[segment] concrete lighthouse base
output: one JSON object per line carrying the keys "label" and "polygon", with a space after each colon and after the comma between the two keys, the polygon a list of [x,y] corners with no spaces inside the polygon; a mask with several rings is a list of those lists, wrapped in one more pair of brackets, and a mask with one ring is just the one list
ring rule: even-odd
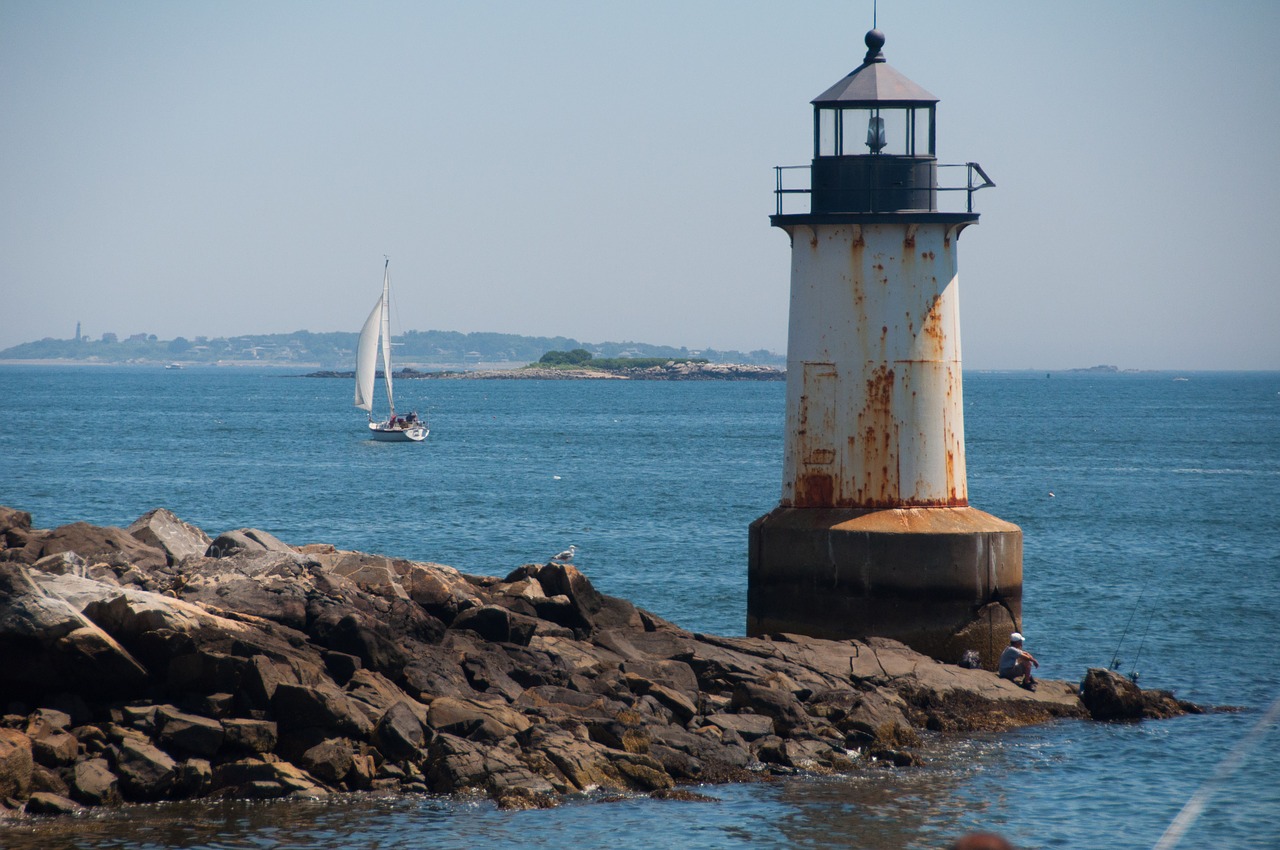
{"label": "concrete lighthouse base", "polygon": [[890,637],[938,660],[956,664],[966,650],[977,650],[985,668],[993,669],[1010,633],[1021,628],[1022,534],[1018,526],[973,508],[906,508],[874,510],[779,507],[750,525],[747,634],[751,636],[785,632],[832,639]]}

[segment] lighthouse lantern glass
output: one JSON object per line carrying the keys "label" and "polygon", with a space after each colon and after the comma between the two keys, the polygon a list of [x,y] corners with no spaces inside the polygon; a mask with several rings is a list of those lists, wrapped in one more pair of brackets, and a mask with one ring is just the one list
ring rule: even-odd
{"label": "lighthouse lantern glass", "polygon": [[817,136],[816,155],[822,157],[884,155],[916,157],[921,156],[935,156],[933,123],[934,111],[933,107],[881,107],[860,106],[836,109],[821,108],[817,110]]}

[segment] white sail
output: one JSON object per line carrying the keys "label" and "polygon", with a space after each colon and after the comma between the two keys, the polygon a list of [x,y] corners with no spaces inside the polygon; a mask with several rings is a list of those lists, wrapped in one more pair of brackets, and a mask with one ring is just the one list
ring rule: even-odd
{"label": "white sail", "polygon": [[381,317],[381,355],[390,419],[395,417],[395,409],[392,388],[391,346],[390,333],[389,276],[389,259],[384,266],[384,285],[382,297],[380,302],[382,306]]}
{"label": "white sail", "polygon": [[378,301],[363,326],[359,339],[357,349],[356,381],[354,397],[354,406],[372,412],[372,399],[376,373],[378,342],[385,312],[385,289],[384,294]]}

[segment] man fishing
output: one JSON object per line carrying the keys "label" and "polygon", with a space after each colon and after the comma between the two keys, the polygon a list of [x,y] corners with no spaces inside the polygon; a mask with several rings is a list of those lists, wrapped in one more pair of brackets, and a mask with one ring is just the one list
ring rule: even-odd
{"label": "man fishing", "polygon": [[[1023,650],[1023,636],[1017,632],[1013,632],[1010,637],[1010,646],[1005,649],[999,659],[998,672],[999,677],[1013,681],[1029,691],[1036,691],[1036,682],[1031,671],[1033,666],[1038,667],[1038,662],[1030,653]],[[1018,682],[1020,676],[1022,681]]]}

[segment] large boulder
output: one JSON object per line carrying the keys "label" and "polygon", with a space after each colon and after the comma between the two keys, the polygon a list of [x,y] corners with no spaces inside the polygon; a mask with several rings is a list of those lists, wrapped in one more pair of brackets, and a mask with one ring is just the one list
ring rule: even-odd
{"label": "large boulder", "polygon": [[[26,569],[15,564],[0,563],[0,657],[5,658],[6,692],[13,699],[33,700],[47,694],[70,692],[92,699],[128,693],[148,680],[149,673],[124,647],[65,600],[42,589]],[[40,580],[70,578],[40,574]]]}
{"label": "large boulder", "polygon": [[1090,667],[1080,687],[1080,698],[1094,720],[1166,719],[1191,713],[1201,713],[1205,710],[1196,704],[1176,698],[1171,692],[1162,690],[1142,690],[1130,679],[1114,671]]}
{"label": "large boulder", "polygon": [[119,744],[112,748],[116,771],[126,797],[132,801],[155,801],[165,798],[174,786],[178,777],[178,762],[154,745],[132,737],[124,737]]}
{"label": "large boulder", "polygon": [[233,752],[261,754],[273,751],[276,747],[278,739],[277,724],[273,721],[243,718],[226,718],[221,720],[223,731],[223,744],[227,751]]}
{"label": "large boulder", "polygon": [[126,531],[143,543],[166,552],[168,563],[176,563],[187,557],[204,555],[212,541],[202,529],[184,522],[169,510],[157,507],[145,514],[129,526]]}
{"label": "large boulder", "polygon": [[364,740],[372,732],[373,723],[355,702],[332,683],[323,682],[315,685],[307,685],[283,683],[277,686],[272,701],[272,709],[282,730],[322,730],[337,736],[349,736]]}
{"label": "large boulder", "polygon": [[380,751],[393,761],[409,760],[418,758],[425,741],[423,725],[417,714],[406,702],[397,702],[386,710],[375,726],[374,733],[374,741]]}
{"label": "large boulder", "polygon": [[325,792],[308,774],[288,762],[272,761],[256,758],[248,758],[220,764],[213,770],[212,787],[234,796],[262,799],[295,796],[313,797],[324,796]]}
{"label": "large boulder", "polygon": [[70,790],[73,798],[84,804],[93,806],[118,805],[122,802],[118,779],[110,769],[108,762],[102,758],[94,758],[77,763],[74,768],[71,780]]}
{"label": "large boulder", "polygon": [[222,723],[217,720],[182,712],[171,706],[160,706],[156,713],[157,741],[169,749],[192,755],[210,757],[216,754],[222,746],[225,738],[225,732]]}
{"label": "large boulder", "polygon": [[23,563],[34,563],[39,557],[40,542],[48,531],[32,529],[32,514],[0,505],[0,560],[17,561]]}
{"label": "large boulder", "polygon": [[101,561],[118,567],[133,566],[144,570],[166,566],[169,560],[163,550],[147,544],[120,528],[94,526],[84,522],[77,522],[53,529],[42,541],[39,553],[41,557],[64,552],[74,552],[91,563]]}
{"label": "large boulder", "polygon": [[314,777],[332,786],[338,784],[344,780],[353,767],[356,750],[350,740],[343,738],[329,738],[307,749],[299,760],[299,765]]}
{"label": "large boulder", "polygon": [[204,555],[213,558],[223,558],[240,553],[274,552],[292,554],[296,550],[269,533],[259,529],[242,528],[224,532],[211,541]]}
{"label": "large boulder", "polygon": [[16,730],[0,728],[0,800],[7,798],[24,799],[30,792],[34,763],[31,743],[27,736]]}
{"label": "large boulder", "polygon": [[1142,690],[1135,683],[1117,672],[1098,668],[1089,668],[1081,686],[1081,699],[1093,719],[1098,720],[1135,720],[1142,718],[1143,708]]}
{"label": "large boulder", "polygon": [[575,566],[553,562],[538,568],[527,569],[529,576],[536,579],[541,586],[546,597],[564,596],[570,601],[565,620],[558,623],[581,633],[585,633],[604,628],[644,628],[638,611],[631,603],[599,593],[585,576]]}

